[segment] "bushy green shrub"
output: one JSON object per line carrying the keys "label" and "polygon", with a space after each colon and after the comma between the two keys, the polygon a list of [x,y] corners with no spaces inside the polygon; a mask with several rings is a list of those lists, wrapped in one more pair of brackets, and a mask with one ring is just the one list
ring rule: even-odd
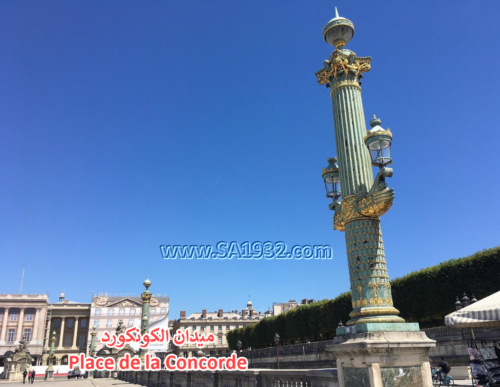
{"label": "bushy green shrub", "polygon": [[[443,325],[443,316],[454,311],[455,297],[466,291],[470,299],[472,292],[479,299],[500,290],[500,246],[476,253],[468,257],[448,260],[436,266],[417,271],[391,281],[394,304],[405,320],[419,322],[422,327]],[[282,344],[289,344],[299,340],[316,341],[332,339],[339,321],[346,322],[352,309],[351,296],[348,291],[331,300],[326,300],[298,307],[274,317],[268,317],[253,325],[230,331],[227,336],[230,349],[236,349],[237,340],[241,339],[243,348],[251,347],[253,348],[266,347],[272,344],[275,332],[279,332]]]}

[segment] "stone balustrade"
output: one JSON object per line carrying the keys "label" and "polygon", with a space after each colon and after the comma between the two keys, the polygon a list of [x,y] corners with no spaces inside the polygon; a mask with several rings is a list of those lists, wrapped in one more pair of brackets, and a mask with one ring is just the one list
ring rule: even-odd
{"label": "stone balustrade", "polygon": [[254,369],[245,371],[192,371],[182,372],[178,371],[172,372],[166,370],[158,371],[122,371],[118,373],[118,379],[148,387],[339,387],[337,369],[301,370],[286,370]]}

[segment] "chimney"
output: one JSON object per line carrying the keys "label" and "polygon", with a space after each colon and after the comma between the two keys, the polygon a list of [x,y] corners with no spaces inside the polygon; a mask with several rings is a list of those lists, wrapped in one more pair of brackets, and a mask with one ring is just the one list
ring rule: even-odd
{"label": "chimney", "polygon": [[242,309],[242,312],[241,314],[244,318],[246,315],[246,310],[244,309]]}
{"label": "chimney", "polygon": [[68,300],[64,300],[64,304],[68,304],[70,302]]}
{"label": "chimney", "polygon": [[205,309],[203,309],[202,314],[202,318],[206,319],[207,317],[207,310]]}
{"label": "chimney", "polygon": [[186,317],[186,312],[184,311],[180,311],[180,317],[181,319]]}
{"label": "chimney", "polygon": [[253,316],[254,315],[254,311],[252,308],[250,311],[250,316]]}
{"label": "chimney", "polygon": [[224,317],[223,316],[223,309],[219,309],[218,316],[220,318]]}

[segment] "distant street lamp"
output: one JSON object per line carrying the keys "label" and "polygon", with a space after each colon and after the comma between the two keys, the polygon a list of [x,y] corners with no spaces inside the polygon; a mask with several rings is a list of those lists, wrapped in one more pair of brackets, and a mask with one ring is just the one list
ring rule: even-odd
{"label": "distant street lamp", "polygon": [[472,292],[472,299],[469,300],[469,299],[464,291],[461,301],[457,295],[455,305],[456,311],[457,311],[470,305],[473,304],[478,301]]}
{"label": "distant street lamp", "polygon": [[276,343],[277,353],[277,366],[278,370],[280,368],[279,363],[279,347],[280,337],[278,333],[275,333],[274,338],[274,342]]}
{"label": "distant street lamp", "polygon": [[[96,328],[97,327],[93,326],[91,336],[91,342],[89,346],[89,356],[91,357],[95,357],[95,339],[97,334],[96,332]],[[93,371],[89,371],[88,376],[89,379],[93,379]]]}
{"label": "distant street lamp", "polygon": [[[27,368],[28,361],[29,356],[30,358],[30,353],[27,349],[26,351],[25,364],[25,371],[28,372],[28,366]],[[23,384],[25,384],[25,378],[23,378]]]}
{"label": "distant street lamp", "polygon": [[241,340],[239,338],[236,345],[237,345],[238,352],[241,352],[242,344]]}

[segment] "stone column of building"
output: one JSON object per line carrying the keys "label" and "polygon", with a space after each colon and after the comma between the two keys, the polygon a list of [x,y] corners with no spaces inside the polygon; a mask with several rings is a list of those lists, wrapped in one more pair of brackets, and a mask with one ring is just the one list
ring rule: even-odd
{"label": "stone column of building", "polygon": [[39,316],[41,312],[41,308],[37,308],[35,312],[34,327],[33,331],[32,342],[34,342],[36,345],[38,342],[38,332]]}
{"label": "stone column of building", "polygon": [[52,317],[48,323],[48,329],[45,330],[44,333],[43,339],[45,344],[45,349],[48,350],[50,349],[50,336],[52,327],[52,323],[53,319]]}
{"label": "stone column of building", "polygon": [[[332,99],[335,136],[342,201],[335,204],[334,229],[345,232],[345,238],[349,269],[353,312],[347,325],[380,322],[405,322],[402,318],[398,317],[399,311],[394,308],[385,257],[380,222],[380,216],[387,212],[392,204],[393,196],[391,190],[379,191],[380,196],[376,196],[378,187],[374,187],[371,156],[364,140],[367,133],[361,95],[361,79],[364,73],[370,70],[371,57],[359,57],[352,51],[345,48],[346,41],[341,37],[335,41],[329,42],[336,47],[329,59],[324,62],[324,68],[316,73],[319,84],[325,84],[331,88],[330,95]],[[344,25],[346,31],[351,27],[354,34],[354,28],[351,21],[337,16],[324,29],[325,41],[329,39],[329,30]]]}
{"label": "stone column of building", "polygon": [[24,308],[21,308],[20,311],[18,325],[16,337],[16,341],[19,341],[22,337],[23,339],[22,332],[22,328],[24,316]]}
{"label": "stone column of building", "polygon": [[57,349],[59,350],[63,348],[64,331],[65,325],[65,317],[62,317],[61,320],[61,328],[60,335],[59,344]]}
{"label": "stone column of building", "polygon": [[79,317],[77,317],[75,318],[74,329],[73,338],[72,349],[77,349],[76,345],[77,335],[78,327],[78,323]]}
{"label": "stone column of building", "polygon": [[5,311],[3,318],[4,318],[1,331],[0,342],[1,344],[5,344],[6,342],[6,330],[8,322],[9,310],[6,306]]}

